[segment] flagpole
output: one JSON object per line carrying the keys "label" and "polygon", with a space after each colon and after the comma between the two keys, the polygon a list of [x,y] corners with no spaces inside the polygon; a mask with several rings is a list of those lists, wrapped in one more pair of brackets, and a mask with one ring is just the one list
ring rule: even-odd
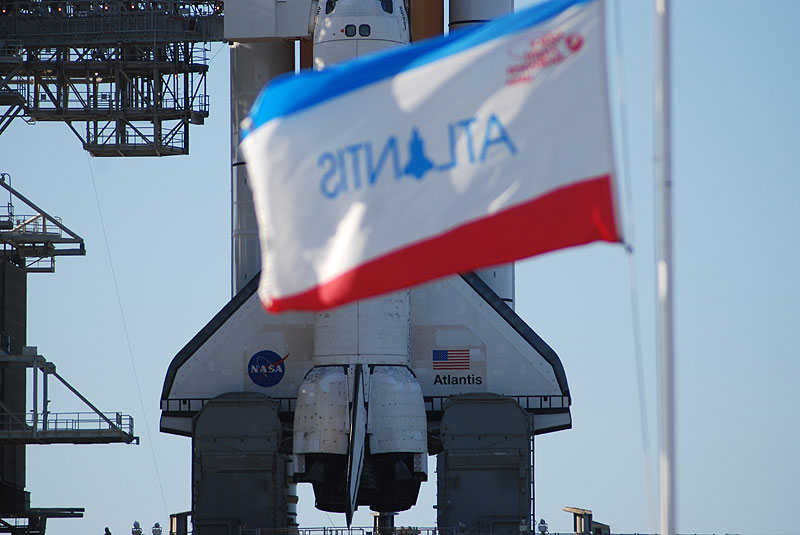
{"label": "flagpole", "polygon": [[657,275],[660,403],[659,408],[659,431],[660,535],[675,535],[675,462],[674,333],[673,316],[672,231],[671,115],[670,26],[669,0],[655,0],[654,26],[655,116],[655,173],[657,196]]}

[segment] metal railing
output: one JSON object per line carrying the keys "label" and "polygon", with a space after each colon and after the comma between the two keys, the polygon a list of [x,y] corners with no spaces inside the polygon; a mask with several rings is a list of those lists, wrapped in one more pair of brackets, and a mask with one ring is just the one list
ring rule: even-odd
{"label": "metal railing", "polygon": [[[32,397],[30,403],[13,409],[3,406],[0,412],[0,443],[24,443],[37,444],[60,443],[109,443],[113,442],[138,443],[138,437],[133,436],[133,418],[120,412],[105,413],[100,410],[56,372],[56,366],[38,354],[36,346],[24,346],[22,354],[0,354],[0,366],[13,367],[22,371],[31,370],[31,389]],[[49,410],[50,399],[48,394],[51,379],[56,380],[87,406],[93,412],[54,412]],[[33,408],[27,412],[12,412],[12,410],[21,411],[26,405]]]}
{"label": "metal railing", "polygon": [[[172,399],[161,400],[161,410],[165,412],[179,413],[181,412],[188,413],[192,413],[200,411],[204,405],[214,398],[170,398]],[[295,409],[297,398],[277,398],[271,397],[270,400],[277,403],[281,412],[293,412]]]}
{"label": "metal railing", "polygon": [[[152,41],[141,43],[127,43],[122,41],[107,45],[87,43],[83,46],[73,46],[67,47],[52,45],[44,46],[29,50],[24,48],[24,59],[30,63],[47,65],[62,62],[80,62],[80,67],[91,69],[92,65],[111,61],[118,62],[143,61],[178,62],[192,64],[205,64],[210,49],[207,43],[187,42],[175,47],[175,42],[169,43],[158,42],[154,45]],[[6,46],[9,53],[14,52],[14,47]],[[21,47],[19,39],[16,46]]]}
{"label": "metal railing", "polygon": [[[39,236],[46,235],[49,237],[61,237],[63,234],[61,228],[52,224],[48,226],[48,221],[42,214],[30,215],[19,215],[13,214],[11,205],[8,204],[8,214],[0,214],[0,231],[11,232],[20,235],[29,234],[33,236]],[[61,217],[54,217],[55,220],[62,224]]]}
{"label": "metal railing", "polygon": [[[531,411],[555,409],[566,409],[570,407],[571,401],[569,396],[557,395],[553,395],[547,396],[543,395],[525,396],[517,396],[511,395],[506,397],[514,399],[523,409]],[[450,396],[434,396],[432,397],[425,397],[425,401],[426,411],[442,411]]]}
{"label": "metal railing", "polygon": [[[531,411],[557,409],[568,409],[571,403],[570,396],[507,396],[518,402],[523,409]],[[169,412],[192,412],[199,411],[211,398],[192,398],[176,399],[161,400],[161,410]],[[431,412],[442,411],[446,402],[451,397],[445,396],[424,397],[426,411]],[[281,411],[293,411],[296,403],[296,398],[271,398],[279,404]]]}
{"label": "metal railing", "polygon": [[164,147],[173,147],[178,148],[183,147],[185,138],[183,130],[183,123],[178,123],[164,129],[158,129],[152,124],[137,124],[125,123],[121,128],[114,122],[109,121],[104,124],[98,125],[97,130],[87,125],[86,143],[90,145],[103,146],[148,146],[154,144]]}
{"label": "metal railing", "polygon": [[373,527],[354,527],[347,528],[341,527],[284,528],[284,529],[249,528],[239,529],[236,535],[439,535],[439,530],[435,528],[399,527],[391,528],[387,529],[383,528],[379,529],[376,534]]}
{"label": "metal railing", "polygon": [[131,0],[74,0],[70,1],[58,0],[3,0],[2,5],[2,16],[26,15],[40,17],[83,17],[93,14],[124,12],[134,13],[139,12],[149,12],[188,16],[223,15],[223,0],[153,0],[149,1]]}
{"label": "metal railing", "polygon": [[[401,527],[396,527],[376,530],[372,527],[353,527],[349,528],[339,527],[264,529],[241,529],[234,535],[493,535],[493,531],[469,531],[462,526],[444,527]],[[591,533],[561,532],[548,532],[544,535],[592,535]],[[629,533],[614,533],[610,535],[660,535],[656,533],[637,532]],[[739,535],[727,533],[722,534],[708,533],[685,533],[680,535]],[[535,531],[525,532],[520,531],[520,535],[540,535]],[[170,533],[170,535],[186,535],[188,534]]]}
{"label": "metal railing", "polygon": [[[390,528],[359,527],[355,526],[349,528],[343,527],[316,527],[302,528],[298,527],[277,529],[273,528],[246,528],[228,525],[230,535],[493,535],[493,531],[469,531],[464,526],[436,527],[398,526]],[[172,522],[169,535],[192,535],[191,522],[185,522],[186,530],[176,529]],[[546,531],[544,535],[593,535],[589,532],[554,532]],[[656,533],[633,532],[631,533],[613,533],[610,535],[660,535]],[[684,533],[679,535],[739,535],[727,533],[722,534],[708,533]],[[519,535],[542,535],[537,529],[529,531],[520,531]],[[189,512],[178,515],[172,515],[171,518],[185,515],[186,518],[192,518]]]}
{"label": "metal railing", "polygon": [[118,429],[129,434],[133,434],[133,418],[129,415],[118,413],[103,413],[108,419],[114,422],[114,426],[94,412],[78,412],[40,413],[34,414],[30,412],[24,414],[14,413],[0,413],[0,429],[11,431],[48,432],[61,432],[100,431]]}

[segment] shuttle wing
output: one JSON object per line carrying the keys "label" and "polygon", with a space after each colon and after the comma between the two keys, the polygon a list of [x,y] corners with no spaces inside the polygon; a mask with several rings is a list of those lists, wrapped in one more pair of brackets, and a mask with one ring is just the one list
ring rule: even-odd
{"label": "shuttle wing", "polygon": [[257,275],[199,331],[175,356],[169,366],[162,391],[161,404],[161,431],[189,436],[191,432],[191,419],[207,401],[221,394],[232,392],[258,392],[278,400],[282,411],[291,411],[300,383],[312,364],[314,329],[314,313],[290,313],[278,315],[267,315],[263,310],[257,294],[258,280]]}
{"label": "shuttle wing", "polygon": [[[536,434],[571,428],[570,396],[565,372],[558,356],[528,325],[474,273],[449,277],[413,288],[410,297],[411,319],[411,368],[418,377],[428,412],[441,411],[448,396],[470,393],[490,392],[513,397],[534,416]],[[209,399],[229,392],[258,392],[277,400],[283,412],[292,412],[300,383],[313,365],[314,343],[314,313],[265,314],[256,293],[258,276],[252,281],[227,304],[175,355],[168,369],[162,392],[161,431],[185,435],[191,434],[191,419]]]}
{"label": "shuttle wing", "polygon": [[412,349],[412,368],[419,379],[429,412],[440,410],[447,397],[459,394],[489,392],[516,398],[523,408],[534,414],[534,430],[537,434],[571,428],[570,396],[566,375],[559,357],[527,324],[473,272],[458,276],[448,277],[414,288],[411,293]]}

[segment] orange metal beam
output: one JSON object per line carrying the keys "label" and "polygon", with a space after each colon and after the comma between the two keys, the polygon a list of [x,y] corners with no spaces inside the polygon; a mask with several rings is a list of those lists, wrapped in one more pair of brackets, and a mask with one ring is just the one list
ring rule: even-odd
{"label": "orange metal beam", "polygon": [[309,69],[313,68],[313,41],[310,39],[300,39],[300,69]]}
{"label": "orange metal beam", "polygon": [[444,4],[442,0],[411,0],[410,8],[411,36],[413,41],[418,41],[439,35],[443,33],[444,21]]}

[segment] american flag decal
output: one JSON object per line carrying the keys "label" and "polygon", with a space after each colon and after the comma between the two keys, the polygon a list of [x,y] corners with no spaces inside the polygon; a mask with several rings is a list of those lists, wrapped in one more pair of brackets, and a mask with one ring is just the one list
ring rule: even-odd
{"label": "american flag decal", "polygon": [[432,355],[432,366],[434,370],[470,370],[470,349],[451,349],[449,350],[433,350]]}

